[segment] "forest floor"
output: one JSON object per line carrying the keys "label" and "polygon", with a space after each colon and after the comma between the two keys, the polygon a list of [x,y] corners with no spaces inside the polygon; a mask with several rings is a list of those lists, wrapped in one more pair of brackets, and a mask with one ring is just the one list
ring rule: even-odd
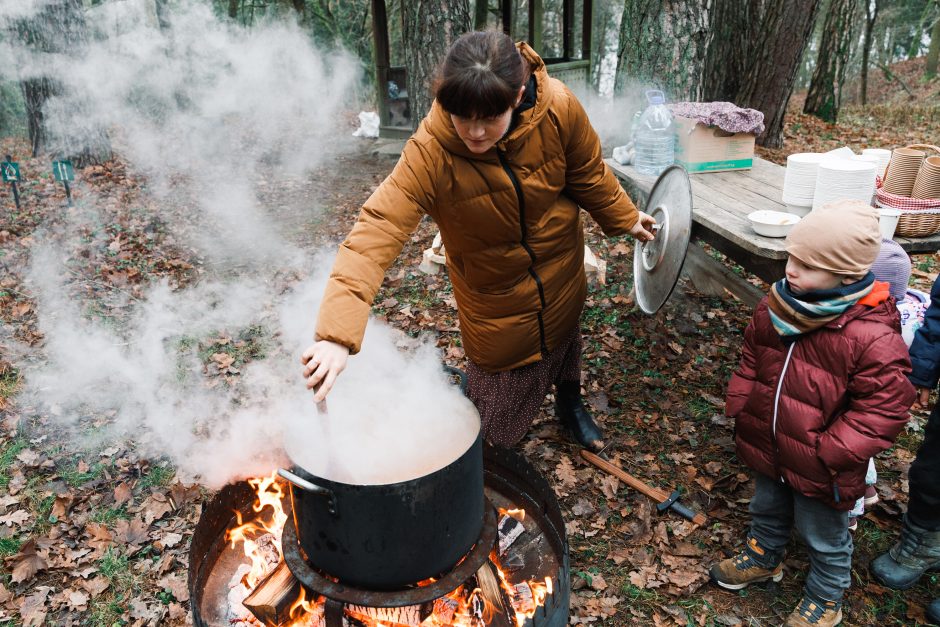
{"label": "forest floor", "polygon": [[[658,515],[650,501],[585,463],[554,417],[549,400],[519,448],[554,486],[566,519],[572,569],[571,622],[613,625],[762,625],[778,623],[798,602],[807,562],[806,552],[794,541],[785,564],[785,580],[730,594],[707,583],[707,567],[740,548],[748,523],[747,505],[754,482],[734,456],[731,423],[723,414],[725,384],[736,365],[750,311],[739,302],[702,296],[683,283],[657,316],[644,316],[632,302],[632,244],[627,238],[604,239],[595,225],[587,220],[587,244],[607,263],[606,284],[593,284],[583,316],[583,381],[587,402],[607,431],[611,456],[627,470],[664,488],[682,488],[684,502],[708,514],[709,523],[701,528],[672,515]],[[53,417],[19,400],[24,374],[0,346],[0,625],[191,625],[187,582],[188,546],[203,504],[212,493],[199,486],[181,484],[168,460],[142,458],[131,440],[113,441],[94,451],[74,446]],[[101,232],[70,253],[72,298],[104,304],[115,290],[138,298],[160,277],[182,290],[211,275],[212,269],[160,227],[160,206],[148,193],[145,181],[119,160],[78,172],[74,198],[103,197]],[[924,623],[924,605],[940,591],[937,575],[930,575],[909,592],[894,592],[872,582],[868,562],[894,542],[907,495],[906,472],[920,441],[925,414],[917,412],[895,446],[878,457],[880,503],[866,513],[855,533],[854,583],[846,599],[846,625],[911,625]],[[38,303],[25,277],[38,232],[63,221],[63,191],[45,172],[45,159],[23,159],[23,209],[15,212],[6,185],[0,194],[0,316],[7,339],[42,349],[44,338],[37,326]],[[425,276],[416,268],[435,231],[425,220],[388,273],[373,314],[409,334],[435,333],[445,362],[464,365],[447,274]],[[371,153],[372,142],[365,140],[280,199],[299,210],[313,198],[332,210],[297,238],[304,246],[338,242],[349,229],[362,202],[394,165],[394,160]],[[940,137],[937,118],[916,127],[899,127],[894,120],[854,110],[841,124],[829,125],[794,112],[787,127],[785,149],[761,153],[779,162],[788,153],[839,147],[894,146]],[[238,386],[238,368],[253,358],[252,339],[231,328],[200,342],[207,384],[224,375],[229,385]],[[917,256],[912,284],[927,291],[936,275],[937,256]],[[89,429],[103,428],[114,416],[90,414],[78,421]],[[0,154],[26,152],[22,141],[4,140]]]}

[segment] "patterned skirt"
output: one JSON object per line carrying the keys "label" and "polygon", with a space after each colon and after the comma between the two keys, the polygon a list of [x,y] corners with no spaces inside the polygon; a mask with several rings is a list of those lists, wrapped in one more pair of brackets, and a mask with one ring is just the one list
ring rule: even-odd
{"label": "patterned skirt", "polygon": [[467,367],[468,382],[467,394],[481,415],[483,438],[490,443],[502,446],[512,446],[524,437],[553,384],[565,382],[580,382],[582,340],[579,325],[551,352],[544,353],[541,361],[507,371],[488,373],[470,360]]}

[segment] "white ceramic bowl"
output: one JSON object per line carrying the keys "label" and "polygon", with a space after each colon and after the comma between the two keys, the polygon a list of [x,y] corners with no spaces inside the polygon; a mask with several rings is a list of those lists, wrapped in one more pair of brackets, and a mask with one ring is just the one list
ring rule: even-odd
{"label": "white ceramic bowl", "polygon": [[800,217],[794,214],[776,211],[766,210],[760,210],[750,213],[747,217],[756,233],[768,237],[785,237],[796,223],[800,221]]}

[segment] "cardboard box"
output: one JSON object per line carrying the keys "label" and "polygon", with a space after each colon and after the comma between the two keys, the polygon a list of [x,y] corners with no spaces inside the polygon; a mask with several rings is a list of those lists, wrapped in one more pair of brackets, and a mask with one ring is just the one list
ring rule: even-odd
{"label": "cardboard box", "polygon": [[696,173],[747,169],[752,168],[755,142],[755,135],[748,133],[729,133],[715,126],[707,126],[693,119],[675,116],[676,131],[675,162],[691,173]]}

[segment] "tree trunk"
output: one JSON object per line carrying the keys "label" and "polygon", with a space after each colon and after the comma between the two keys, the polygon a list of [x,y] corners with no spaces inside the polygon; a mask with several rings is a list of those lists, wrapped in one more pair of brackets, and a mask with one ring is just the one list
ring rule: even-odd
{"label": "tree trunk", "polygon": [[234,20],[238,17],[239,0],[229,0],[228,5],[228,17]]}
{"label": "tree trunk", "polygon": [[161,31],[167,31],[170,27],[170,8],[168,5],[168,0],[155,0],[155,10],[157,17],[159,27]]}
{"label": "tree trunk", "polygon": [[608,47],[608,39],[611,35],[616,34],[616,16],[611,2],[601,2],[593,17],[592,31],[593,29],[591,60],[591,80],[594,91],[598,92],[600,88],[603,63]]}
{"label": "tree trunk", "polygon": [[742,107],[757,109],[764,113],[765,130],[757,139],[757,144],[778,149],[783,143],[782,134],[785,115],[804,50],[811,35],[821,0],[790,0],[783,2],[772,0],[715,0],[711,22],[714,37],[708,49],[703,80],[704,100],[730,101]]}
{"label": "tree trunk", "polygon": [[20,83],[24,99],[28,128],[28,133],[33,157],[39,155],[48,143],[46,127],[44,122],[43,107],[46,101],[56,93],[56,85],[52,80],[45,78],[33,78],[24,80]]}
{"label": "tree trunk", "polygon": [[451,44],[462,34],[471,30],[471,14],[468,0],[410,0],[402,3],[402,37],[406,60],[407,82],[412,123],[415,129],[429,110],[432,100],[431,83],[439,65],[443,60]]}
{"label": "tree trunk", "polygon": [[863,44],[860,83],[860,101],[863,106],[867,104],[868,72],[871,51],[873,40],[873,29],[878,16],[879,9],[878,0],[862,0],[865,5],[866,17],[865,28],[865,32]]}
{"label": "tree trunk", "polygon": [[741,82],[754,54],[754,44],[761,26],[761,19],[765,2],[761,0],[715,0],[710,18],[710,27],[712,35],[705,62],[703,81],[703,94],[706,99],[736,102],[742,86]]}
{"label": "tree trunk", "polygon": [[615,85],[616,91],[621,92],[628,87],[628,81],[637,81],[646,86],[654,84],[666,92],[669,99],[675,101],[700,99],[702,92],[701,80],[709,37],[708,25],[710,0],[625,0],[621,24],[618,61]]}
{"label": "tree trunk", "polygon": [[925,79],[931,79],[937,75],[938,61],[938,57],[940,57],[940,17],[938,17],[934,23],[931,32],[930,42],[926,60],[925,75]]}
{"label": "tree trunk", "polygon": [[[26,76],[21,82],[27,112],[28,130],[34,157],[47,150],[52,151],[55,157],[71,159],[77,168],[111,158],[110,143],[104,130],[88,123],[89,117],[79,94],[67,92],[56,75],[34,75]],[[59,67],[57,57],[64,55],[73,56],[83,53],[87,45],[87,33],[82,0],[53,0],[28,17],[13,21],[10,26],[14,38],[31,56],[30,62],[36,67]],[[60,106],[50,114],[49,104],[54,101]]]}
{"label": "tree trunk", "polygon": [[488,0],[475,0],[475,6],[474,29],[477,30],[485,30],[487,25],[488,17],[488,8],[489,3]]}
{"label": "tree trunk", "polygon": [[829,122],[837,122],[841,101],[841,93],[850,53],[859,0],[831,0],[823,27],[818,56],[804,107],[804,113],[815,115]]}

